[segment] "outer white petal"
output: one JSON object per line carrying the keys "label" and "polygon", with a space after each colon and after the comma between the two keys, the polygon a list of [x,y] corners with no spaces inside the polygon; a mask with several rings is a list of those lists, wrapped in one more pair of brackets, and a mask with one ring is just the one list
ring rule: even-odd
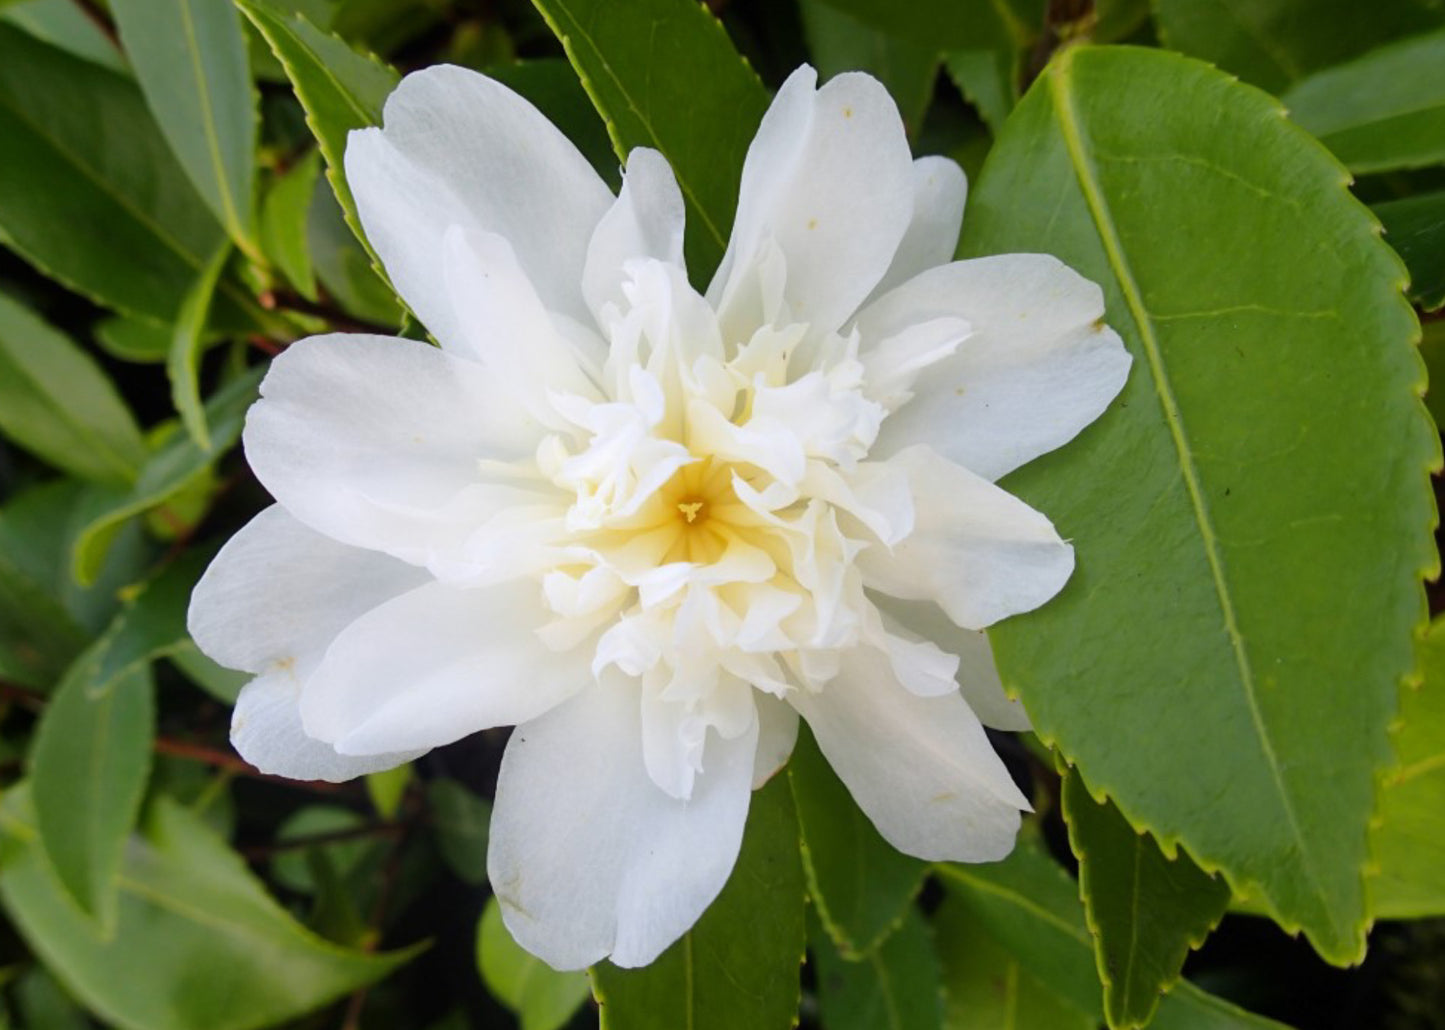
{"label": "outer white petal", "polygon": [[480,459],[510,460],[532,455],[542,431],[482,367],[415,341],[365,336],[331,335],[299,341],[274,360],[261,388],[262,398],[248,413],[244,435],[246,456],[261,482],[297,519],[341,542],[385,551],[415,563],[426,563],[438,547],[449,547],[491,509],[482,497],[469,497],[467,491],[481,482]]}
{"label": "outer white petal", "polygon": [[1103,412],[1124,385],[1132,359],[1117,334],[1103,324],[1104,302],[1099,287],[1048,255],[1014,254],[952,263],[927,271],[868,305],[855,321],[865,350],[916,323],[949,316],[965,319],[973,331],[953,355],[932,366],[914,385],[914,398],[886,419],[872,454],[882,457],[907,445],[925,442],[952,460],[992,480],[1070,440]]}
{"label": "outer white petal", "polygon": [[608,956],[621,967],[644,966],[687,931],[722,889],[736,861],[749,803],[758,728],[728,742],[711,733],[690,801],[671,799],[652,782],[643,766],[638,688],[630,682],[609,682],[586,690],[542,718],[516,728],[503,757],[491,827],[488,872],[509,929],[521,945],[557,969],[579,969]]}
{"label": "outer white petal", "polygon": [[589,245],[582,285],[583,292],[590,309],[600,322],[605,304],[623,305],[624,263],[636,259],[650,257],[682,268],[685,209],[682,195],[670,166],[659,152],[646,148],[636,148],[629,155],[622,188],[616,201],[597,225]]}
{"label": "outer white petal", "polygon": [[913,695],[894,680],[885,657],[871,648],[861,648],[849,654],[839,673],[818,695],[800,691],[789,697],[811,728],[823,753],[883,837],[900,850],[923,859],[979,862],[999,860],[1012,850],[1022,810],[1030,807],[993,750],[978,719],[957,693],[928,698]]}
{"label": "outer white petal", "polygon": [[810,323],[818,334],[835,330],[856,311],[885,273],[912,218],[913,177],[911,156],[900,117],[884,86],[865,74],[840,74],[815,92],[816,72],[806,65],[794,72],[779,90],[750,147],[743,169],[737,213],[728,250],[707,294],[727,324],[726,310],[772,241],[786,259],[785,297],[794,322]]}
{"label": "outer white petal", "polygon": [[440,746],[482,729],[525,722],[550,709],[592,680],[587,647],[559,653],[547,649],[536,632],[554,617],[545,606],[539,584],[524,580],[495,586],[460,588],[437,582],[427,584],[367,613],[339,634],[304,687],[300,707],[307,734],[332,743],[342,754],[362,755]]}
{"label": "outer white petal", "polygon": [[422,584],[429,578],[425,572],[385,555],[343,545],[304,526],[277,504],[261,512],[229,540],[209,566],[192,593],[188,616],[189,633],[203,652],[224,666],[257,673],[275,668],[314,665],[336,634],[369,610]]}
{"label": "outer white petal", "polygon": [[408,75],[385,102],[385,128],[360,130],[350,134],[345,161],[346,173],[366,233],[401,295],[445,347],[458,340],[458,324],[442,271],[443,237],[449,226],[458,225],[471,232],[496,232],[513,244],[522,268],[550,309],[581,320],[587,315],[580,289],[585,253],[593,228],[612,200],[611,193],[575,147],[532,105],[502,85],[460,67],[438,66]]}
{"label": "outer white petal", "polygon": [[786,703],[765,693],[758,692],[755,701],[758,713],[759,731],[752,786],[755,790],[761,787],[786,764],[795,746],[798,732],[799,718],[795,709]]}
{"label": "outer white petal", "polygon": [[263,674],[243,687],[233,712],[231,727],[231,743],[244,759],[263,772],[296,779],[338,782],[396,766],[424,754],[426,749],[357,757],[340,755],[329,745],[309,737],[301,725],[297,704],[301,688],[295,668],[287,667]]}
{"label": "outer white petal", "polygon": [[927,156],[913,162],[913,209],[911,221],[890,266],[873,293],[877,297],[926,270],[951,261],[957,247],[967,194],[967,182],[963,171],[953,160],[938,156]]}
{"label": "outer white petal", "polygon": [[868,587],[908,600],[934,600],[958,626],[979,630],[1005,617],[1038,607],[1061,590],[1074,568],[1073,549],[1061,539],[1046,517],[998,487],[925,447],[912,447],[889,459],[906,472],[915,504],[915,531],[889,551],[875,545],[860,553],[857,560]]}
{"label": "outer white petal", "polygon": [[909,602],[878,596],[876,600],[880,608],[901,625],[961,659],[956,675],[960,692],[984,725],[999,730],[1022,731],[1032,729],[1031,723],[1022,705],[1005,693],[992,653],[987,635],[984,631],[963,629],[955,625],[936,604],[925,602]]}

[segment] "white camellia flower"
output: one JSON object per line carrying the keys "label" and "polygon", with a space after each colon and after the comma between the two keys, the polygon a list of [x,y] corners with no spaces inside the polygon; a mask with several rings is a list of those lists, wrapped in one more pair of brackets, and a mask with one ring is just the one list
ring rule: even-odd
{"label": "white camellia flower", "polygon": [[1066,442],[1102,412],[1124,383],[1131,359],[1103,318],[1101,290],[1049,256],[1025,254],[952,262],[965,200],[964,175],[945,158],[912,160],[895,104],[872,77],[848,73],[817,89],[814,70],[801,67],[781,88],[748,151],[731,243],[705,295],[690,287],[682,256],[684,201],[667,162],[653,150],[633,150],[616,198],[568,140],[517,94],[471,71],[441,66],[408,76],[385,104],[385,127],[352,133],[345,168],[366,231],[398,291],[441,344],[347,334],[301,340],[274,361],[245,427],[246,457],[276,501],[226,545],[194,591],[190,632],[212,659],[255,674],[236,704],[232,732],[237,751],[264,772],[335,781],[386,768],[485,728],[516,724],[500,769],[487,870],[511,931],[521,944],[557,968],[647,964],[693,924],[723,887],[738,853],[751,792],[787,760],[801,716],[856,801],[892,845],[921,858],[987,862],[1009,853],[1026,805],[982,729],[1028,726],[999,683],[982,627],[1048,601],[1071,575],[1074,554],[1045,517],[993,484],[1004,473]]}

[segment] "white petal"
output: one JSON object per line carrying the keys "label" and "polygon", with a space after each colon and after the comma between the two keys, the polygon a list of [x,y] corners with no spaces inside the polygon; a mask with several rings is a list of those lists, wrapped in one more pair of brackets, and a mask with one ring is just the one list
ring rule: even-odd
{"label": "white petal", "polygon": [[553,430],[567,425],[548,400],[551,392],[580,396],[595,402],[601,399],[585,366],[595,364],[594,375],[600,370],[603,346],[597,337],[585,351],[575,345],[581,331],[566,336],[560,323],[550,314],[517,262],[515,252],[506,239],[496,233],[475,233],[454,225],[444,234],[445,276],[461,326],[453,352],[466,354],[481,362],[498,386],[514,397],[532,417]]}
{"label": "white petal", "polygon": [[839,75],[815,92],[816,73],[806,65],[794,72],[779,90],[750,147],[743,170],[736,218],[728,249],[707,296],[722,313],[765,255],[769,240],[775,243],[786,260],[785,296],[794,322],[810,323],[818,334],[833,331],[852,315],[881,279],[905,234],[913,213],[913,177],[911,156],[898,110],[883,86],[870,76],[854,73]]}
{"label": "white petal", "polygon": [[904,627],[960,659],[956,676],[959,690],[974,712],[987,727],[1000,730],[1023,731],[1032,729],[1031,723],[1021,703],[1006,694],[997,669],[987,635],[984,631],[963,629],[955,625],[936,604],[925,602],[907,602],[881,596],[876,597],[879,608]]}
{"label": "white petal", "polygon": [[525,722],[553,707],[592,680],[587,646],[563,653],[551,652],[536,634],[552,617],[536,582],[523,581],[493,586],[462,588],[431,582],[367,613],[339,634],[304,687],[300,711],[307,734],[332,743],[344,754],[368,754],[440,746],[482,729]]}
{"label": "white petal", "polygon": [[887,840],[902,852],[927,860],[994,861],[1010,853],[1020,821],[1019,810],[1030,808],[991,746],[979,721],[957,693],[929,698],[915,696],[896,682],[884,656],[869,647],[850,652],[838,675],[818,695],[800,691],[789,697],[812,729],[821,750],[861,808]]}
{"label": "white petal", "polygon": [[203,652],[226,667],[259,673],[272,668],[314,665],[336,634],[367,611],[418,586],[429,577],[422,571],[386,555],[341,544],[306,527],[277,504],[261,512],[227,542],[211,563],[192,593],[188,616],[189,633]]}
{"label": "white petal", "polygon": [[302,728],[297,705],[300,689],[295,668],[286,667],[259,676],[242,688],[232,715],[231,742],[242,758],[264,773],[297,779],[339,782],[396,766],[420,756],[425,750],[382,754],[359,757],[340,755],[329,745],[309,737]]}
{"label": "white petal", "polygon": [[967,193],[966,177],[956,162],[941,156],[928,156],[916,160],[913,165],[913,214],[907,230],[890,266],[873,294],[878,296],[928,269],[951,261],[957,247]]}
{"label": "white petal", "polygon": [[428,561],[432,551],[476,524],[490,507],[466,492],[481,481],[480,459],[511,460],[531,455],[542,432],[482,367],[416,341],[365,336],[331,335],[299,341],[274,360],[261,388],[262,398],[248,413],[244,437],[247,458],[262,484],[299,520],[341,542],[384,551],[418,564]]}
{"label": "white petal", "polygon": [[1008,616],[1036,608],[1054,596],[1069,578],[1074,566],[1073,549],[1060,538],[1047,518],[1005,491],[924,447],[911,447],[889,460],[907,473],[915,506],[915,529],[889,552],[880,546],[869,547],[857,557],[867,586],[905,600],[935,600],[958,626],[978,630]]}
{"label": "white petal", "polygon": [[612,201],[611,193],[571,142],[528,102],[502,85],[460,67],[438,66],[408,75],[386,101],[383,128],[351,132],[345,159],[346,176],[368,238],[401,295],[445,347],[460,337],[442,269],[443,237],[449,226],[458,225],[471,232],[497,232],[513,245],[523,270],[549,309],[581,320],[587,315],[580,288],[586,249],[593,229]]}
{"label": "white petal", "polygon": [[788,704],[767,694],[757,692],[755,699],[758,714],[759,732],[753,775],[752,789],[759,789],[787,763],[796,743],[799,721],[796,710]]}
{"label": "white petal", "polygon": [[921,274],[867,306],[855,321],[866,349],[920,322],[950,316],[966,319],[973,331],[953,355],[932,366],[914,385],[914,398],[888,417],[872,452],[882,457],[909,444],[926,443],[945,456],[991,480],[1069,441],[1102,413],[1124,385],[1132,359],[1117,334],[1102,323],[1104,307],[1100,288],[1048,255],[1014,254],[952,263]]}
{"label": "white petal", "polygon": [[661,154],[648,148],[636,148],[629,155],[622,188],[616,201],[597,225],[589,245],[582,287],[589,308],[600,323],[606,304],[623,305],[622,286],[625,262],[641,258],[652,258],[683,268],[684,202],[671,168]]}
{"label": "white petal", "polygon": [[619,681],[588,688],[566,704],[515,731],[503,757],[491,827],[488,872],[509,929],[521,945],[557,969],[582,968],[608,956],[620,967],[647,965],[691,927],[724,886],[736,860],[749,804],[757,728],[730,742],[710,733],[701,772],[688,802],[670,798],[651,781],[643,764],[638,689],[632,681]]}

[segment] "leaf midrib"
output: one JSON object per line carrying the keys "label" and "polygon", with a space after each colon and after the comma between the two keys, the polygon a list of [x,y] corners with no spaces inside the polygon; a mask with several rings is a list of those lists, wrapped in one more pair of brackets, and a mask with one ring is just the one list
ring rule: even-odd
{"label": "leaf midrib", "polygon": [[1292,799],[1259,706],[1256,681],[1238,624],[1216,535],[1176,397],[1164,363],[1155,328],[1129,264],[1097,176],[1095,164],[1084,139],[1068,81],[1077,47],[1063,50],[1046,73],[1052,106],[1074,175],[1085,200],[1111,270],[1117,280],[1142,344],[1158,400],[1163,410],[1207,563],[1252,723],[1300,859],[1301,868],[1318,895],[1324,894],[1313,860],[1313,853],[1302,833]]}
{"label": "leaf midrib", "polygon": [[190,0],[179,0],[181,18],[192,74],[195,80],[205,134],[208,155],[214,172],[226,224],[235,239],[240,240],[245,237],[221,151],[210,94],[209,83],[200,59],[200,47],[196,37]]}

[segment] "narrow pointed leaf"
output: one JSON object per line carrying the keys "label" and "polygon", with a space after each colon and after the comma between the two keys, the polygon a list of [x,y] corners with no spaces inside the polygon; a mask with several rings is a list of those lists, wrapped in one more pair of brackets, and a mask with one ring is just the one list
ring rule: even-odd
{"label": "narrow pointed leaf", "polygon": [[811,919],[810,946],[815,963],[819,1007],[825,1025],[831,1030],[941,1030],[943,1023],[943,995],[939,962],[928,927],[918,910],[909,908],[896,929],[879,947],[859,961],[850,961],[838,952],[820,922]]}
{"label": "narrow pointed leaf", "polygon": [[306,119],[326,161],[327,175],[348,224],[361,242],[366,242],[345,177],[343,164],[347,135],[351,130],[380,124],[384,101],[400,80],[396,72],[372,56],[359,53],[338,37],[317,28],[305,17],[264,0],[237,0],[238,5],[259,31],[281,63],[306,113]]}
{"label": "narrow pointed leaf", "polygon": [[[11,26],[0,24],[0,138],[5,139],[5,159],[0,162],[0,239],[53,278],[107,306],[170,324],[188,288],[224,234],[169,150],[135,85],[127,78],[43,44]],[[252,327],[260,313],[239,288],[227,282],[216,311],[217,323],[232,327]]]}
{"label": "narrow pointed leaf", "polygon": [[[979,865],[945,865],[937,868],[949,896],[946,904],[962,904],[975,924],[1018,960],[1022,972],[1045,986],[1096,1025],[1104,1020],[1090,937],[1074,880],[1036,845],[1024,841],[1004,862]],[[1243,1010],[1182,980],[1162,1001],[1151,1027],[1155,1030],[1255,1030],[1282,1025]]]}
{"label": "narrow pointed leaf", "polygon": [[1202,871],[1182,850],[1172,859],[1165,856],[1151,837],[1133,829],[1110,801],[1094,801],[1076,770],[1064,776],[1062,804],[1071,846],[1080,863],[1080,890],[1093,940],[1098,971],[1103,987],[1103,1007],[1109,1027],[1117,1029],[1148,1026],[1162,996],[1177,982],[1190,949],[1198,947],[1223,915],[1231,895],[1226,884]]}
{"label": "narrow pointed leaf", "polygon": [[[972,194],[962,250],[967,253],[1052,252],[1103,289],[1107,318],[1136,358],[1127,385],[1113,407],[1073,443],[1008,477],[1009,488],[1049,515],[1076,548],[1079,567],[1061,594],[1043,608],[990,630],[1003,679],[1021,695],[1038,731],[1136,826],[1154,834],[1168,854],[1182,841],[1203,868],[1222,872],[1237,894],[1259,895],[1283,927],[1304,930],[1321,955],[1338,964],[1359,960],[1368,919],[1363,882],[1374,779],[1388,757],[1387,733],[1424,609],[1420,578],[1437,567],[1429,470],[1439,464],[1439,442],[1419,400],[1423,377],[1399,259],[1380,242],[1371,215],[1345,191],[1345,173],[1265,95],[1178,54],[1125,48],[1072,48],[1062,52],[1014,113]],[[1200,244],[1223,233],[1252,241],[1227,253]]]}
{"label": "narrow pointed leaf", "polygon": [[1369,883],[1373,914],[1378,918],[1397,919],[1445,916],[1445,620],[1435,620],[1421,645],[1422,683],[1406,687],[1394,740],[1397,765],[1385,778],[1381,794],[1377,827],[1371,839],[1377,867]]}
{"label": "narrow pointed leaf", "polygon": [[269,259],[278,267],[298,293],[312,302],[317,301],[316,282],[307,236],[308,213],[321,165],[320,151],[311,150],[272,184],[262,205],[260,228],[262,247]]}
{"label": "narrow pointed leaf", "polygon": [[928,865],[891,847],[862,812],[822,755],[806,726],[802,726],[787,770],[802,834],[802,854],[810,892],[822,923],[833,942],[846,958],[855,959],[871,952],[902,921],[921,886]]}
{"label": "narrow pointed leaf", "polygon": [[720,23],[704,5],[666,0],[641,0],[621,6],[601,0],[533,0],[553,29],[607,126],[620,160],[637,145],[655,149],[667,157],[687,204],[685,248],[690,277],[696,283],[706,283],[723,254],[731,228],[744,156],[768,101],[766,89],[733,47]]}
{"label": "narrow pointed leaf", "polygon": [[1361,173],[1445,163],[1445,30],[1406,39],[1374,50],[1353,61],[1317,73],[1297,83],[1281,98],[1293,119],[1321,139],[1353,172]]}
{"label": "narrow pointed leaf", "polygon": [[172,400],[181,417],[184,427],[201,451],[210,453],[212,445],[200,394],[198,362],[203,348],[204,331],[216,288],[231,252],[230,242],[223,242],[207,262],[183,300],[173,330],[166,370],[170,379]]}
{"label": "narrow pointed leaf", "polygon": [[622,969],[605,962],[590,969],[594,994],[601,1007],[602,1030],[675,1030],[678,1026],[699,1030],[732,1030],[743,1025],[753,1030],[787,1030],[795,1024],[799,1001],[799,968],[805,952],[804,879],[799,857],[796,814],[787,784],[778,776],[753,795],[742,850],[726,887],[689,932],[646,968]]}
{"label": "narrow pointed leaf", "polygon": [[146,665],[102,683],[98,671],[103,643],[86,651],[76,661],[49,702],[37,729],[29,766],[40,842],[65,891],[106,937],[114,932],[117,913],[117,880],[126,842],[137,815],[149,771],[155,718],[153,681]]}
{"label": "narrow pointed leaf", "polygon": [[104,352],[122,361],[145,364],[164,363],[168,357],[172,335],[169,325],[146,318],[121,315],[116,315],[97,322],[93,329],[95,341]]}
{"label": "narrow pointed leaf", "polygon": [[112,0],[111,9],[122,41],[146,100],[171,148],[190,179],[235,244],[254,258],[259,253],[255,244],[254,173],[258,119],[241,18],[233,3],[214,0]]}
{"label": "narrow pointed leaf", "polygon": [[6,912],[29,945],[74,996],[108,1024],[129,1030],[255,1030],[283,1023],[383,977],[415,954],[415,949],[374,956],[334,945],[303,928],[268,895],[243,862],[192,813],[162,797],[154,803],[144,839],[133,839],[121,871],[119,915],[113,937],[102,938],[64,898],[36,841],[28,789],[9,790],[0,817],[9,838],[0,892]]}
{"label": "narrow pointed leaf", "polygon": [[133,481],[145,456],[145,447],[133,416],[101,368],[76,344],[24,306],[0,292],[0,432],[54,466],[82,478],[119,485]]}
{"label": "narrow pointed leaf", "polygon": [[[1445,191],[1437,191],[1375,205],[1373,210],[1384,226],[1386,241],[1400,254],[1410,272],[1409,296],[1427,312],[1439,311],[1445,304]],[[1438,386],[1438,381],[1433,375],[1431,381]]]}
{"label": "narrow pointed leaf", "polygon": [[476,950],[478,969],[490,993],[517,1016],[521,1030],[557,1030],[566,1025],[577,1010],[590,996],[588,977],[584,972],[557,972],[519,946],[513,939],[502,921],[500,906],[494,896],[488,900],[478,927]]}
{"label": "narrow pointed leaf", "polygon": [[1429,0],[1379,0],[1365,5],[1355,0],[1152,0],[1160,38],[1166,46],[1209,61],[1251,83],[1276,92],[1310,72],[1347,60],[1383,43],[1438,26],[1445,20],[1445,11]]}

